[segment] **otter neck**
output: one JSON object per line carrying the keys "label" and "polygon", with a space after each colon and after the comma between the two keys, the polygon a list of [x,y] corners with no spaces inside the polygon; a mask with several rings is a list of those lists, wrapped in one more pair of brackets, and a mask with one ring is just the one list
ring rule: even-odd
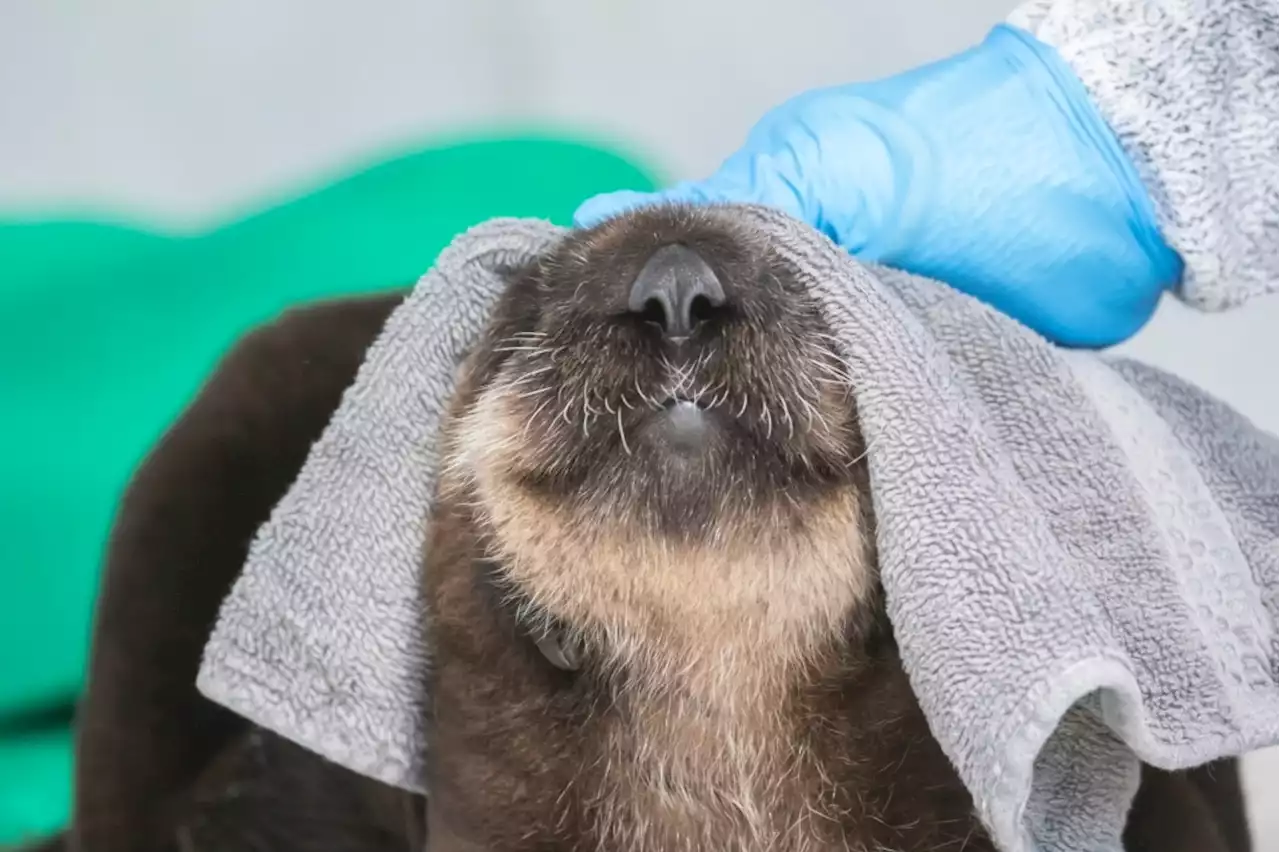
{"label": "otter neck", "polygon": [[538,504],[492,481],[478,502],[489,507],[484,521],[510,581],[542,609],[579,633],[615,686],[616,703],[608,721],[599,760],[602,795],[595,819],[605,848],[620,850],[690,849],[781,850],[812,848],[791,841],[818,835],[820,827],[797,829],[815,820],[809,809],[810,794],[792,788],[816,774],[800,767],[812,758],[795,747],[801,721],[793,699],[810,685],[816,671],[837,663],[845,647],[848,621],[871,585],[856,494],[842,494],[811,508],[803,525],[779,532],[777,525],[737,522],[712,537],[722,545],[674,543]]}

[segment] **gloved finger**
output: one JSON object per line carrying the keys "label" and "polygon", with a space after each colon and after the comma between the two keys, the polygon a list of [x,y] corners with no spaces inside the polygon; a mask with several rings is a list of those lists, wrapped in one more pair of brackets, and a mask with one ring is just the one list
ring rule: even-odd
{"label": "gloved finger", "polygon": [[578,207],[573,216],[576,227],[591,227],[623,213],[642,208],[664,204],[696,204],[720,202],[735,200],[709,181],[703,182],[685,181],[656,192],[641,192],[626,190],[606,193],[589,198]]}
{"label": "gloved finger", "polygon": [[624,190],[606,193],[589,198],[576,209],[573,215],[574,225],[581,228],[589,228],[627,211],[659,203],[663,194],[659,192],[639,192],[631,190]]}
{"label": "gloved finger", "polygon": [[805,194],[795,153],[784,145],[779,153],[743,149],[731,156],[707,179],[696,181],[683,181],[663,190],[647,193],[624,191],[608,193],[588,199],[575,211],[574,222],[579,227],[589,227],[625,212],[659,204],[757,204],[774,207],[805,221],[810,218],[805,206]]}

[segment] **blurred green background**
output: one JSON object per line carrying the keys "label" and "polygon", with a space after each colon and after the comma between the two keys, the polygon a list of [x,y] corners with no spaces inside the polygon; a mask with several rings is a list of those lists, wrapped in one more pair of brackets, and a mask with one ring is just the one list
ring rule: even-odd
{"label": "blurred green background", "polygon": [[158,229],[105,221],[23,220],[19,211],[0,211],[0,583],[0,844],[48,832],[62,825],[70,805],[71,709],[81,684],[98,569],[117,500],[139,460],[198,388],[221,354],[242,332],[294,303],[408,285],[424,272],[447,242],[468,226],[497,215],[536,216],[567,224],[578,201],[598,191],[655,186],[651,172],[622,155],[590,144],[546,136],[478,139],[435,145],[321,181],[315,189],[199,235],[169,235]]}

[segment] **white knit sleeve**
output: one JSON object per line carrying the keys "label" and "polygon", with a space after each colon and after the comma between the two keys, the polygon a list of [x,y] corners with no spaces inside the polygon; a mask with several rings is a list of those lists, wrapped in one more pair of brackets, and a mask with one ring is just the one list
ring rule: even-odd
{"label": "white knit sleeve", "polygon": [[1177,294],[1185,302],[1204,311],[1223,310],[1277,289],[1280,249],[1277,234],[1280,153],[1278,113],[1277,6],[1275,0],[1029,0],[1007,20],[1055,49],[1078,75],[1135,164],[1155,204],[1166,241],[1182,256],[1186,269]]}

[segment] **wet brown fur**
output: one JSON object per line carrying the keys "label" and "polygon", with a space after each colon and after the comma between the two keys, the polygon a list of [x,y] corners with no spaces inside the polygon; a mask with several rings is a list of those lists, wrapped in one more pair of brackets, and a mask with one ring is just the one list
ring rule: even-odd
{"label": "wet brown fur", "polygon": [[[874,534],[853,408],[828,385],[808,387],[787,372],[800,356],[821,358],[821,323],[789,289],[787,273],[760,244],[714,217],[660,216],[577,236],[546,263],[517,274],[487,337],[470,361],[455,401],[425,584],[436,656],[428,848],[435,852],[626,851],[991,850],[963,787],[931,736],[902,671],[874,572]],[[356,777],[200,699],[193,685],[200,649],[255,531],[290,484],[399,294],[296,310],[243,340],[141,467],[123,502],[108,554],[78,747],[75,819],[65,845],[87,852],[269,849],[336,852],[422,848],[422,801]],[[650,252],[676,237],[696,247],[749,309],[717,330],[724,354],[692,370],[751,393],[746,407],[726,400],[711,457],[733,498],[708,501],[707,471],[669,460],[645,431],[653,413],[636,397],[620,428],[606,423],[604,403],[622,412],[621,363],[642,395],[666,386],[648,332],[619,319],[618,293]],[[1244,852],[1249,848],[1234,761],[1182,774],[1146,768],[1125,841],[1127,849]],[[582,649],[577,672],[553,667],[532,641],[545,634]],[[557,375],[557,400],[603,388],[603,396],[561,408],[529,395],[548,374]],[[690,378],[679,389],[715,406],[722,392]],[[560,361],[517,388],[504,383],[539,370],[552,348]]]}

